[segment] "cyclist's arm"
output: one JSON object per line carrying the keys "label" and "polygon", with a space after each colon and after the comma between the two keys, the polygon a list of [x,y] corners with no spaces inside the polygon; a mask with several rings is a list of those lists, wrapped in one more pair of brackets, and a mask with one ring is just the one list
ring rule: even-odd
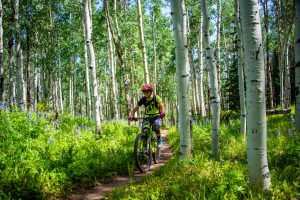
{"label": "cyclist's arm", "polygon": [[136,105],[130,113],[130,115],[133,115],[134,117],[135,112],[139,110],[140,106],[138,105]]}
{"label": "cyclist's arm", "polygon": [[165,112],[165,107],[162,101],[159,103],[159,111],[160,113]]}

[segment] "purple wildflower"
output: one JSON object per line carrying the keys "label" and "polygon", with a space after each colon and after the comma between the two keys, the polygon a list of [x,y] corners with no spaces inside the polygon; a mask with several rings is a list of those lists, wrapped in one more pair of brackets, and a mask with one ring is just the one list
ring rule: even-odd
{"label": "purple wildflower", "polygon": [[27,118],[30,120],[32,115],[31,114],[29,111],[27,114]]}
{"label": "purple wildflower", "polygon": [[54,143],[54,138],[51,136],[50,135],[49,142],[50,144]]}

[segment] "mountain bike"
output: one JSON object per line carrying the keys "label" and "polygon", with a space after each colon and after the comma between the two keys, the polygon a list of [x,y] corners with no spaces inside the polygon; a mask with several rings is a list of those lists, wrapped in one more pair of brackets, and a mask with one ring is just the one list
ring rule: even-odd
{"label": "mountain bike", "polygon": [[144,124],[144,127],[142,128],[142,132],[137,135],[135,140],[134,149],[134,154],[135,162],[137,167],[142,173],[145,172],[149,171],[153,160],[155,164],[159,161],[161,152],[161,148],[158,145],[157,138],[155,133],[153,129],[154,121],[154,119],[158,116],[154,116],[142,117],[138,118],[134,118],[135,121],[142,119]]}

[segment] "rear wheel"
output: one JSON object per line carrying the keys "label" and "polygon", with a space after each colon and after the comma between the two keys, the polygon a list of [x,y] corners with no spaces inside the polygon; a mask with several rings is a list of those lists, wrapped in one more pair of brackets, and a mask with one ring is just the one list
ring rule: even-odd
{"label": "rear wheel", "polygon": [[138,169],[142,172],[146,172],[150,170],[151,163],[152,159],[152,151],[150,139],[146,138],[146,135],[142,133],[138,134],[135,140],[134,151],[135,162]]}

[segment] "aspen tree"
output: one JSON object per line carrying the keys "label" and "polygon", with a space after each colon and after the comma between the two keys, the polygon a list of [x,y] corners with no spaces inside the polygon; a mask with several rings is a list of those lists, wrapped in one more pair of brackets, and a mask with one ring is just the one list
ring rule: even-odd
{"label": "aspen tree", "polygon": [[187,160],[191,159],[191,141],[190,118],[189,93],[189,76],[190,78],[189,67],[188,49],[187,40],[187,27],[185,3],[184,0],[180,0],[176,1],[171,1],[171,13],[173,21],[175,40],[176,66],[176,70],[177,84],[178,92],[177,92],[179,112],[178,112],[180,136],[180,153],[181,159]]}
{"label": "aspen tree", "polygon": [[0,0],[0,102],[3,102],[4,100],[4,74],[3,57],[3,27],[2,23],[3,15],[3,11],[2,0]]}
{"label": "aspen tree", "polygon": [[26,99],[24,73],[23,58],[23,54],[21,44],[21,33],[19,21],[19,0],[15,0],[14,9],[15,13],[14,18],[15,22],[16,34],[16,55],[17,73],[17,103],[21,110],[24,110],[25,107]]}
{"label": "aspen tree", "polygon": [[239,85],[240,105],[240,125],[241,123],[240,130],[241,134],[244,136],[244,141],[246,138],[246,105],[245,96],[244,79],[245,81],[244,74],[244,57],[242,44],[241,27],[240,20],[240,16],[239,1],[237,0],[235,0],[235,16],[237,33],[237,37],[238,55],[238,63]]}
{"label": "aspen tree", "polygon": [[137,0],[137,8],[139,28],[140,39],[142,51],[143,62],[144,70],[144,79],[145,83],[150,83],[149,73],[148,70],[147,57],[145,44],[144,37],[143,24],[141,6],[140,0]]}
{"label": "aspen tree", "polygon": [[296,92],[295,90],[296,97],[296,101],[295,120],[296,128],[300,133],[300,0],[296,0],[296,9],[295,36],[295,80]]}
{"label": "aspen tree", "polygon": [[[12,29],[12,27],[9,28],[8,49],[8,57],[9,75],[9,104],[11,108],[15,103],[16,98],[15,91],[14,71],[14,65],[13,61],[14,53],[14,37]],[[14,22],[14,18],[13,11],[12,14],[10,16],[10,23],[13,24]],[[12,8],[14,7],[12,1],[11,2],[11,6]],[[11,9],[13,10],[15,9]]]}
{"label": "aspen tree", "polygon": [[217,71],[218,85],[220,85],[221,77],[220,70],[220,49],[221,33],[221,23],[222,13],[221,0],[217,0],[217,30],[216,47],[216,65]]}
{"label": "aspen tree", "polygon": [[219,147],[220,125],[220,99],[218,81],[218,73],[214,57],[213,49],[210,42],[209,25],[210,17],[209,19],[208,13],[207,2],[206,0],[202,0],[201,8],[203,15],[203,23],[204,41],[206,52],[206,56],[207,68],[209,72],[210,82],[209,80],[210,86],[210,95],[212,110],[212,144],[211,146],[212,150],[212,154],[216,157],[218,156],[219,152]]}
{"label": "aspen tree", "polygon": [[107,30],[108,47],[109,59],[109,63],[111,67],[112,84],[112,88],[113,108],[113,116],[117,118],[119,118],[117,106],[117,96],[116,83],[115,70],[115,66],[114,51],[112,37],[110,28],[108,19],[107,12],[105,12],[106,20]]}
{"label": "aspen tree", "polygon": [[[87,43],[85,41],[84,46],[84,52],[85,70],[85,77],[86,95],[86,114],[89,119],[93,118],[92,117],[91,109],[92,109],[91,91],[90,84],[90,70],[89,66],[88,51]],[[83,18],[82,22],[84,38],[86,38],[85,16],[85,12],[83,8]]]}
{"label": "aspen tree", "polygon": [[250,186],[254,192],[259,192],[270,189],[271,182],[269,169],[267,159],[267,131],[266,116],[265,93],[265,78],[262,35],[258,1],[256,0],[250,0],[246,1],[240,1],[240,9],[242,26],[243,44],[245,52],[245,65],[246,87],[246,97],[247,119],[247,150],[248,172]]}
{"label": "aspen tree", "polygon": [[100,131],[101,126],[100,113],[100,98],[98,94],[98,84],[96,70],[96,65],[94,49],[92,39],[92,29],[91,8],[90,4],[91,4],[90,0],[83,0],[83,6],[85,14],[85,19],[86,43],[88,44],[89,54],[90,67],[92,71],[93,88],[93,92],[95,105],[94,110],[95,114],[96,130],[97,132]]}
{"label": "aspen tree", "polygon": [[200,102],[201,114],[202,116],[206,116],[205,100],[204,89],[204,79],[203,54],[203,24],[202,13],[200,17],[199,27],[198,52],[199,71],[199,92],[200,96],[199,98]]}

